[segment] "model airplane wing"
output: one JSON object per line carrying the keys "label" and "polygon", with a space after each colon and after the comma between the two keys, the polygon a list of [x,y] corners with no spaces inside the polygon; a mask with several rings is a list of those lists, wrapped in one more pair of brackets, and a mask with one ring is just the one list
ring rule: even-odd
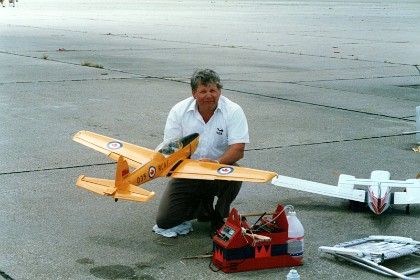
{"label": "model airplane wing", "polygon": [[[327,196],[352,200],[362,202],[367,202],[367,187],[375,185],[385,187],[390,187],[393,191],[393,204],[415,204],[420,203],[420,179],[409,179],[404,181],[396,180],[385,180],[381,181],[370,179],[358,179],[351,175],[341,174],[337,186],[330,185],[279,175],[272,179],[272,184],[283,187],[309,192]],[[405,191],[399,191],[395,188],[403,188]],[[361,186],[364,189],[360,189]]]}
{"label": "model airplane wing", "polygon": [[279,175],[273,178],[271,183],[277,186],[289,188],[304,191],[323,195],[332,197],[341,198],[362,202],[366,202],[366,190],[355,189],[355,184],[347,181],[356,178],[353,176],[342,174],[341,173],[338,185],[336,186],[319,183],[295,178],[284,176]]}
{"label": "model airplane wing", "polygon": [[127,160],[128,164],[132,167],[137,168],[146,163],[150,161],[151,157],[156,153],[155,151],[111,138],[91,132],[87,131],[80,131],[74,136],[73,140],[98,151],[117,161],[121,155]]}
{"label": "model airplane wing", "polygon": [[272,172],[254,169],[236,166],[226,165],[187,159],[181,162],[176,168],[167,174],[168,177],[177,178],[193,179],[214,180],[246,181],[263,183],[268,181],[278,174]]}
{"label": "model airplane wing", "polygon": [[420,179],[408,179],[404,185],[405,191],[397,191],[393,193],[394,197],[394,204],[419,204],[420,202]]}

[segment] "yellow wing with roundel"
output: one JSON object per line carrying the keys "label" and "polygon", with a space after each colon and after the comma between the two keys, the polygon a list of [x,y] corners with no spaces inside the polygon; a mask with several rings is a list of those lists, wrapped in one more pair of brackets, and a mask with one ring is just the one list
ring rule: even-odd
{"label": "yellow wing with roundel", "polygon": [[108,137],[88,131],[81,131],[76,133],[72,140],[77,142],[100,152],[106,155],[114,160],[118,161],[119,157],[122,156],[126,159],[129,165],[134,168],[138,168],[151,160],[151,158],[158,152],[152,150],[122,141]]}
{"label": "yellow wing with roundel", "polygon": [[278,174],[273,172],[254,169],[237,166],[227,165],[208,162],[196,161],[198,160],[185,159],[173,170],[167,174],[168,177],[177,178],[193,179],[212,180],[242,181],[263,183],[269,181]]}

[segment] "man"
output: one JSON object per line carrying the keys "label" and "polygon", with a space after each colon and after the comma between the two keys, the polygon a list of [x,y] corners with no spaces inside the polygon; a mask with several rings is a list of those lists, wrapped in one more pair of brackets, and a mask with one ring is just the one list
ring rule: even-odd
{"label": "man", "polygon": [[[180,138],[193,133],[199,133],[199,144],[191,159],[233,165],[244,156],[245,143],[249,143],[248,125],[245,114],[240,106],[227,98],[221,95],[222,84],[217,73],[209,69],[195,71],[191,78],[192,96],[176,104],[171,110],[168,116],[164,132],[164,139]],[[192,229],[189,221],[196,218],[200,221],[210,221],[213,232],[221,227],[229,213],[231,204],[239,192],[243,182],[211,180],[171,179],[162,197],[157,214],[157,224],[154,228],[154,232],[170,237],[187,233]],[[214,197],[218,198],[214,206]]]}

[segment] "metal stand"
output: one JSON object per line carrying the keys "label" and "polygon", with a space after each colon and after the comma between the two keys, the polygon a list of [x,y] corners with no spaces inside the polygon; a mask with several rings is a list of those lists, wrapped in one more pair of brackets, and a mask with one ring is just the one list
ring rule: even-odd
{"label": "metal stand", "polygon": [[415,268],[404,272],[399,272],[378,264],[387,260],[409,255],[413,255],[415,257],[420,257],[420,242],[412,240],[414,239],[395,236],[371,236],[369,237],[338,244],[333,247],[322,246],[318,248],[321,254],[330,254],[341,259],[343,259],[371,270],[386,276],[397,277],[403,279],[420,279],[408,277],[410,275],[420,272],[420,267]]}

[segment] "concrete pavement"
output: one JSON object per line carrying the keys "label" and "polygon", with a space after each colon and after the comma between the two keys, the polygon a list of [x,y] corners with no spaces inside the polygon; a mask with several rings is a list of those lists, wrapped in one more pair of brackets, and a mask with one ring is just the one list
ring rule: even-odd
{"label": "concrete pavement", "polygon": [[[80,130],[89,130],[153,149],[161,142],[166,116],[172,105],[190,94],[188,79],[196,68],[208,67],[218,71],[224,82],[224,94],[241,105],[248,117],[251,140],[241,165],[274,171],[283,175],[330,184],[338,183],[334,171],[367,178],[372,170],[389,170],[393,179],[412,179],[420,170],[420,155],[411,149],[418,146],[415,136],[402,134],[415,129],[415,108],[420,102],[420,39],[415,32],[420,26],[420,4],[416,0],[388,1],[198,1],[96,1],[20,1],[14,7],[8,6],[0,9],[0,277],[14,279],[193,279],[285,279],[290,268],[284,268],[228,274],[210,271],[208,259],[186,260],[181,258],[211,253],[212,245],[206,224],[193,222],[194,232],[186,237],[166,239],[151,232],[158,204],[167,179],[159,178],[144,187],[157,193],[153,200],[145,204],[123,201],[117,203],[75,187],[76,178],[82,174],[100,178],[113,178],[115,164],[104,156],[72,141],[73,134]],[[284,189],[267,184],[245,183],[233,206],[243,213],[273,211],[279,203],[293,205],[305,229],[305,264],[297,269],[303,279],[380,279],[384,277],[356,266],[319,256],[317,248],[373,235],[394,235],[420,239],[420,206],[412,206],[410,216],[401,205],[378,217],[368,210],[355,213],[349,210],[347,201]],[[404,269],[409,261],[419,267],[419,259],[405,258],[391,262],[391,268]],[[81,66],[87,62],[96,67]]]}

